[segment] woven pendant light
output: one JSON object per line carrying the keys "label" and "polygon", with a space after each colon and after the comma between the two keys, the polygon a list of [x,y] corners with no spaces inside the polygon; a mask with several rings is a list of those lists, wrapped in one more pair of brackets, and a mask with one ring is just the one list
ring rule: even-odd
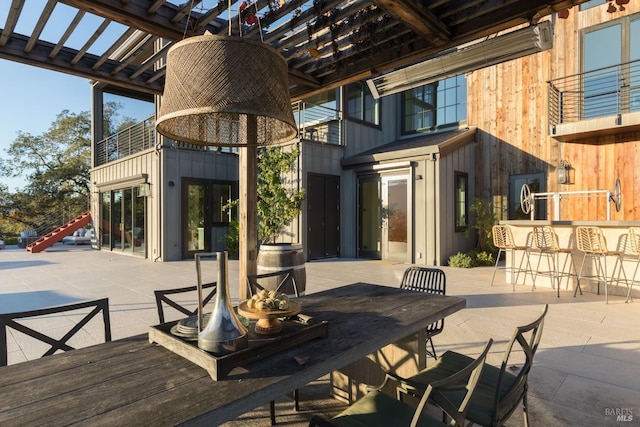
{"label": "woven pendant light", "polygon": [[[227,146],[269,145],[288,141],[296,136],[297,128],[293,115],[288,87],[288,73],[286,61],[277,51],[265,44],[244,38],[205,34],[180,41],[169,50],[167,56],[165,87],[156,125],[158,133],[174,140],[198,145]],[[240,134],[245,127],[242,122],[249,122],[253,115],[256,125],[256,139],[248,138],[255,143],[247,143],[247,138]]]}

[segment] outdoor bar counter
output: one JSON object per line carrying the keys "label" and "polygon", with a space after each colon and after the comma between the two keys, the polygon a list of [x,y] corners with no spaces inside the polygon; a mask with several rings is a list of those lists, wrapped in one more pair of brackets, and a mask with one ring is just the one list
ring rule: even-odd
{"label": "outdoor bar counter", "polygon": [[[579,270],[584,256],[577,248],[575,229],[579,226],[595,226],[601,228],[609,250],[621,250],[625,251],[623,267],[628,279],[631,280],[639,258],[630,256],[628,252],[627,236],[629,227],[640,227],[640,221],[577,221],[561,220],[557,221],[541,220],[504,220],[499,223],[510,227],[516,244],[530,248],[531,269],[535,272],[540,261],[539,270],[543,272],[550,269],[544,256],[540,256],[533,243],[533,226],[552,226],[557,236],[560,248],[571,248],[577,270]],[[609,294],[626,296],[627,287],[623,282],[616,286],[609,286],[608,290]],[[575,277],[561,277],[561,290],[569,289],[573,291],[576,285]],[[538,275],[535,283],[536,287],[552,287],[552,281],[548,275]],[[506,267],[517,266],[524,255],[524,251],[516,251],[515,260],[512,260],[507,251]],[[581,290],[591,292],[597,292],[597,282],[584,280],[581,283]],[[518,282],[520,284],[533,285],[532,275],[521,273]],[[565,254],[560,254],[559,269],[564,268],[565,274],[570,268],[570,259],[565,263]],[[589,276],[595,274],[593,262],[588,261],[584,268],[583,275]],[[615,257],[607,257],[607,271],[610,275],[615,265]],[[507,283],[511,283],[511,275],[505,273]],[[521,265],[526,268],[526,260]],[[600,293],[604,292],[601,285]]]}

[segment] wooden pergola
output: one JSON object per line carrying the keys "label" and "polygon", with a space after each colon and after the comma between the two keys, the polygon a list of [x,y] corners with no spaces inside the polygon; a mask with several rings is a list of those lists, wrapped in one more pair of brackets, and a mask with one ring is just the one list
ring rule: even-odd
{"label": "wooden pergola", "polygon": [[[257,0],[241,9],[242,0],[220,1],[216,4],[199,0],[188,0],[179,4],[163,0],[47,0],[41,10],[24,9],[25,0],[11,0],[8,16],[0,31],[0,58],[86,78],[106,84],[108,92],[137,98],[163,94],[165,71],[164,58],[169,48],[179,40],[206,32],[227,35],[230,25],[236,34],[269,44],[283,55],[287,62],[291,100],[295,101],[316,93],[357,81],[426,59],[455,46],[528,23],[535,23],[550,14],[571,8],[587,0],[296,0]],[[244,283],[244,275],[255,271],[256,223],[256,163],[255,148],[241,149],[240,160],[240,283]],[[57,8],[68,8],[67,15],[71,16],[65,32],[56,40],[46,40],[42,35]],[[115,42],[98,54],[92,52],[96,41],[112,24],[120,28],[120,35]],[[86,42],[80,47],[69,46],[69,38],[87,19],[97,23],[93,33],[84,34]],[[39,15],[31,34],[16,34],[15,29],[21,15]],[[241,297],[246,289],[240,285]]]}

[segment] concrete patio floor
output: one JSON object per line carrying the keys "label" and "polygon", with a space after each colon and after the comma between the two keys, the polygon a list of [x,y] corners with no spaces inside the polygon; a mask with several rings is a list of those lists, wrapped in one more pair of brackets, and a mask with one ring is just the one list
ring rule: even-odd
{"label": "concrete patio floor", "polygon": [[[557,299],[555,290],[539,287],[533,293],[530,286],[517,285],[514,293],[503,273],[498,274],[494,286],[490,286],[493,267],[466,269],[442,267],[447,276],[447,294],[467,298],[467,308],[447,318],[444,332],[434,339],[438,354],[450,349],[476,356],[489,338],[495,339],[489,359],[491,364],[499,364],[505,347],[515,326],[529,322],[536,317],[546,303],[550,305],[540,346],[535,358],[529,381],[530,425],[535,426],[613,426],[640,425],[640,299],[626,304],[623,296],[609,296],[609,304],[605,304],[603,295],[587,292],[574,298],[572,291],[563,290]],[[129,256],[93,250],[86,247],[57,244],[43,253],[32,254],[13,246],[0,251],[0,312],[20,311],[104,297],[109,298],[113,340],[145,332],[158,321],[153,291],[196,284],[194,261],[156,263]],[[306,263],[307,294],[359,281],[397,287],[408,264],[366,260],[333,259]],[[322,378],[300,390],[301,410],[294,413],[290,399],[276,396],[278,425],[304,426],[313,414],[321,413],[329,417],[345,408],[344,404],[328,397],[328,378]],[[38,357],[39,346],[19,344],[11,335],[8,344],[10,365]],[[268,426],[268,405],[252,410],[227,426]],[[80,347],[101,341],[99,325],[94,329],[89,329],[74,343]],[[237,299],[237,261],[229,261],[231,297]],[[520,410],[508,421],[510,426],[524,425]],[[205,280],[215,280],[214,264],[205,267]],[[632,415],[630,421],[617,420],[616,414]],[[180,317],[171,313],[168,320]]]}

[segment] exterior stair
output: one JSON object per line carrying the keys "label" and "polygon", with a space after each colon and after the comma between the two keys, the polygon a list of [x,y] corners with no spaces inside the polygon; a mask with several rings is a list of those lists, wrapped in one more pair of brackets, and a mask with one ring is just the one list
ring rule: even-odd
{"label": "exterior stair", "polygon": [[89,224],[91,220],[91,214],[90,211],[82,214],[65,224],[48,233],[42,237],[28,245],[26,248],[27,251],[33,253],[37,253],[42,251],[59,241],[63,238],[70,235],[75,231]]}

